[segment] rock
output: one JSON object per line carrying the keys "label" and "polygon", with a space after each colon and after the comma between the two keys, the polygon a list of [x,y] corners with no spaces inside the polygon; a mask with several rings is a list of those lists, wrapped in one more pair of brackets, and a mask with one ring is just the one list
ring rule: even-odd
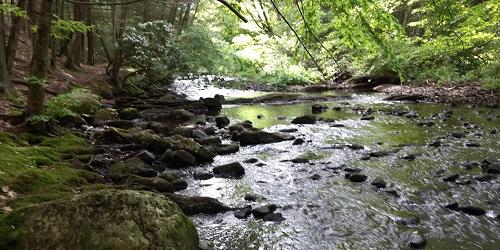
{"label": "rock", "polygon": [[414,231],[410,234],[409,239],[409,244],[410,248],[416,249],[420,249],[424,248],[427,242],[426,241],[420,234],[418,231]]}
{"label": "rock", "polygon": [[366,181],[368,177],[367,176],[362,174],[358,174],[354,173],[354,174],[349,173],[345,175],[345,178],[350,180],[352,182],[364,182]]}
{"label": "rock", "polygon": [[467,185],[472,184],[472,182],[469,178],[465,177],[462,177],[458,178],[455,182],[456,184],[461,185]]}
{"label": "rock", "polygon": [[198,248],[200,250],[212,250],[216,249],[214,248],[214,244],[210,242],[204,241],[202,241],[200,240]]}
{"label": "rock", "polygon": [[205,180],[213,178],[214,176],[213,174],[206,172],[195,172],[193,175],[194,179],[197,180]]}
{"label": "rock", "polygon": [[177,110],[173,110],[170,115],[171,119],[177,122],[185,122],[191,120],[195,118],[195,115],[188,111],[184,109],[175,109]]}
{"label": "rock", "polygon": [[412,217],[402,218],[398,218],[396,222],[399,224],[406,226],[413,227],[411,226],[416,226],[420,223],[420,219],[418,217],[414,217],[414,216]]}
{"label": "rock", "polygon": [[264,144],[274,143],[294,139],[294,137],[289,135],[278,133],[271,133],[260,130],[256,131],[243,131],[238,137],[241,146],[253,145]]}
{"label": "rock", "polygon": [[215,176],[219,177],[228,178],[241,178],[245,173],[245,171],[241,164],[237,162],[233,162],[235,163],[231,163],[215,167],[214,167],[213,171]]}
{"label": "rock", "polygon": [[435,125],[435,122],[431,121],[425,121],[424,122],[420,122],[416,125],[418,126],[423,127],[431,127]]}
{"label": "rock", "polygon": [[137,186],[142,187],[147,190],[155,190],[159,192],[170,193],[174,192],[175,190],[173,184],[168,181],[162,178],[158,177],[149,178],[132,175],[130,175],[124,180],[124,184],[131,186]]}
{"label": "rock", "polygon": [[328,108],[328,106],[317,104],[313,104],[311,107],[313,113],[319,113],[327,110]]}
{"label": "rock", "polygon": [[195,141],[203,145],[210,145],[214,146],[221,145],[222,143],[221,138],[217,136],[211,136],[201,139],[195,139]]}
{"label": "rock", "polygon": [[217,116],[216,118],[215,116],[216,125],[218,128],[222,128],[228,126],[230,123],[230,121],[228,117],[224,116]]}
{"label": "rock", "polygon": [[246,207],[239,210],[238,210],[233,213],[236,218],[241,219],[245,219],[249,217],[252,213],[252,208],[250,207]]}
{"label": "rock", "polygon": [[406,154],[402,156],[402,159],[410,161],[412,161],[416,159],[416,155],[414,154]]}
{"label": "rock", "polygon": [[483,209],[478,207],[470,206],[464,206],[466,207],[459,206],[456,210],[470,215],[479,216],[483,215],[487,212]]}
{"label": "rock", "polygon": [[222,103],[225,101],[225,97],[222,95],[220,94],[216,94],[215,93],[214,98],[218,100]]}
{"label": "rock", "polygon": [[348,148],[352,150],[360,150],[364,149],[364,146],[356,144],[351,144],[347,145]]}
{"label": "rock", "polygon": [[299,138],[295,140],[294,141],[292,144],[293,145],[301,145],[306,142],[305,141],[305,140],[301,138]]}
{"label": "rock", "polygon": [[336,124],[331,124],[330,127],[339,128],[347,127],[343,124],[335,123]]}
{"label": "rock", "polygon": [[441,141],[439,140],[437,140],[433,142],[428,144],[428,146],[438,148],[436,147],[441,147],[442,145]]}
{"label": "rock", "polygon": [[450,175],[442,179],[443,181],[448,182],[453,182],[457,180],[460,176],[459,174],[453,174],[451,175]]}
{"label": "rock", "polygon": [[259,115],[258,113],[257,118],[260,119],[264,118],[264,115],[260,114]]}
{"label": "rock", "polygon": [[104,125],[109,122],[118,120],[119,119],[119,115],[118,112],[114,109],[106,108],[108,109],[101,109],[96,112],[93,117],[94,124],[99,125]]}
{"label": "rock", "polygon": [[267,205],[259,207],[252,209],[252,213],[255,218],[263,218],[265,215],[273,213],[277,208],[278,207],[274,204],[271,204]]}
{"label": "rock", "polygon": [[464,138],[465,137],[465,133],[461,132],[453,132],[452,131],[451,136],[458,139],[460,138]]}
{"label": "rock", "polygon": [[295,158],[291,160],[289,160],[293,163],[309,163],[309,159],[298,157],[299,158]]}
{"label": "rock", "polygon": [[338,107],[333,107],[332,110],[337,111],[341,111],[342,109],[342,107],[336,106]]}
{"label": "rock", "polygon": [[182,136],[188,138],[189,138],[193,137],[193,133],[194,127],[192,126],[182,126],[174,129],[173,134]]}
{"label": "rock", "polygon": [[375,186],[377,188],[384,188],[388,185],[387,184],[382,178],[378,177],[374,179],[371,183],[371,185]]}
{"label": "rock", "polygon": [[454,202],[452,203],[447,204],[443,207],[445,208],[456,211],[457,210],[459,206],[458,203]]}
{"label": "rock", "polygon": [[280,132],[287,133],[291,133],[298,132],[298,129],[294,128],[289,128],[287,129],[282,129],[278,131]]}
{"label": "rock", "polygon": [[278,116],[277,119],[280,120],[285,120],[286,118],[286,116]]}
{"label": "rock", "polygon": [[[208,135],[203,131],[199,129],[196,129],[192,130],[192,137],[195,138],[200,139],[204,139],[208,137]],[[219,137],[214,137],[217,138]]]}
{"label": "rock", "polygon": [[90,192],[61,199],[55,201],[42,203],[15,210],[9,214],[7,218],[1,222],[6,230],[0,236],[0,249],[6,249],[148,249],[198,249],[198,235],[195,227],[189,218],[185,216],[171,200],[159,194],[148,192],[125,190],[106,190]]}
{"label": "rock", "polygon": [[264,215],[263,219],[264,221],[281,222],[285,220],[285,219],[282,215],[281,213],[271,213],[273,214],[268,214]]}
{"label": "rock", "polygon": [[345,167],[347,168],[343,168],[343,171],[350,173],[358,173],[362,172],[362,169],[358,168],[351,168]]}
{"label": "rock", "polygon": [[190,216],[198,214],[215,214],[223,212],[229,211],[230,209],[214,198],[206,197],[195,196],[191,197],[183,195],[177,194],[164,194],[176,203],[186,215]]}
{"label": "rock", "polygon": [[500,161],[495,159],[486,159],[481,163],[481,167],[483,171],[489,174],[499,174],[500,172]]}
{"label": "rock", "polygon": [[226,144],[218,146],[215,147],[215,151],[216,151],[218,155],[226,155],[235,153],[239,151],[240,149],[239,145],[235,144]]}
{"label": "rock", "polygon": [[148,175],[150,174],[144,175],[148,171],[154,171],[152,176],[157,176],[156,171],[147,169],[148,167],[142,160],[136,157],[132,157],[124,161],[115,163],[111,166],[110,166],[108,171],[108,175],[113,181],[117,183],[121,183],[125,177],[126,179],[130,175],[137,175],[145,177],[153,177]]}
{"label": "rock", "polygon": [[155,155],[150,152],[146,150],[143,150],[141,151],[134,156],[137,157],[141,159],[143,161],[148,164],[151,164],[154,160],[155,162]]}
{"label": "rock", "polygon": [[244,200],[253,202],[257,201],[258,197],[256,194],[251,193],[247,193],[246,195],[245,193]]}
{"label": "rock", "polygon": [[371,157],[383,157],[387,156],[392,152],[386,151],[372,151],[374,152],[370,152],[368,155]]}
{"label": "rock", "polygon": [[187,181],[181,178],[180,179],[174,180],[172,183],[173,186],[175,191],[179,191],[182,190],[187,189],[188,185]]}
{"label": "rock", "polygon": [[127,108],[120,110],[119,115],[120,118],[126,120],[133,120],[139,118],[140,118],[140,114],[138,110],[138,109],[131,107],[132,108]]}
{"label": "rock", "polygon": [[169,168],[180,168],[197,165],[196,164],[196,159],[193,155],[188,152],[184,150],[175,150],[177,151],[173,151],[172,155],[169,158],[167,162]]}
{"label": "rock", "polygon": [[204,132],[208,135],[215,135],[216,132],[214,127],[210,126],[211,127],[207,127],[203,128],[203,132]]}
{"label": "rock", "polygon": [[257,163],[258,161],[258,159],[256,158],[252,158],[245,160],[244,163],[248,163],[252,164],[253,163]]}
{"label": "rock", "polygon": [[309,178],[313,180],[317,180],[321,179],[321,175],[317,174],[315,174],[309,177]]}
{"label": "rock", "polygon": [[465,142],[464,145],[466,147],[481,147],[481,144],[477,143],[478,142],[468,141],[470,142]]}
{"label": "rock", "polygon": [[486,174],[484,175],[474,176],[474,179],[480,182],[487,182],[493,180],[497,178],[497,176],[493,174]]}
{"label": "rock", "polygon": [[291,122],[293,124],[312,124],[316,123],[316,117],[312,115],[304,115],[306,116],[302,116],[294,118]]}
{"label": "rock", "polygon": [[375,119],[375,117],[373,116],[366,115],[368,116],[363,116],[359,119],[366,121],[370,121]]}

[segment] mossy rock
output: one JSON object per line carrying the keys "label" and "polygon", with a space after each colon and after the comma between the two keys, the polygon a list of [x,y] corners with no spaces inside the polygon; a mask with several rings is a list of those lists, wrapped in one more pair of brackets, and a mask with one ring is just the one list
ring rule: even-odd
{"label": "mossy rock", "polygon": [[198,249],[198,236],[194,225],[189,218],[184,215],[176,204],[164,196],[149,192],[125,190],[112,190],[108,189],[86,193],[54,201],[26,207],[14,211],[4,218],[0,217],[0,249],[187,249]]}
{"label": "mossy rock", "polygon": [[103,125],[109,122],[119,120],[119,116],[118,112],[114,109],[108,108],[104,109],[101,109],[97,111],[94,115],[93,120],[94,118],[94,123],[98,125]]}

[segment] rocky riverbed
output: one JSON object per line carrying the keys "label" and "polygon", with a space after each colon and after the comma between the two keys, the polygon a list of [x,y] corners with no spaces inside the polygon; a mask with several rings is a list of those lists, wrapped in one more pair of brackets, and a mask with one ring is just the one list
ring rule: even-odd
{"label": "rocky riverbed", "polygon": [[[103,108],[91,116],[82,116],[86,121],[70,121],[68,126],[75,125],[93,144],[92,154],[79,157],[78,167],[95,173],[101,177],[95,180],[115,189],[152,191],[169,197],[196,225],[202,249],[352,249],[367,248],[492,249],[498,245],[499,201],[500,184],[497,177],[500,170],[500,111],[488,107],[454,106],[387,100],[386,94],[340,92],[292,93],[244,91],[218,88],[202,81],[178,80],[173,85],[154,88],[137,97],[119,97],[114,104]],[[161,219],[178,218],[184,231],[175,234],[166,226],[169,239],[164,241],[156,237],[147,244],[174,246],[178,236],[191,248],[197,237],[184,217],[179,217],[169,201],[140,198],[142,193],[134,191],[101,191],[39,206],[49,210],[53,206],[82,209],[78,202],[89,200],[98,208],[106,198],[110,207],[122,208],[116,201],[116,196],[124,196],[133,206],[144,203],[149,207],[165,207],[170,213],[157,214],[148,212],[148,217]],[[129,214],[124,207],[123,217],[135,221],[138,214]],[[133,234],[147,229],[148,225],[130,228]],[[36,213],[30,217],[42,222],[48,218]],[[80,219],[87,226],[96,226],[92,219]],[[142,244],[135,240],[130,244]],[[40,229],[52,230],[47,226]]]}

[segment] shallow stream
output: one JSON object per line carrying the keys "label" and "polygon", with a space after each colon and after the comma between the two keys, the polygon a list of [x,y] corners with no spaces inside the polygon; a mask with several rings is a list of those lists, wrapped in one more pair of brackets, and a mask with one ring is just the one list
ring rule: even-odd
{"label": "shallow stream", "polygon": [[[249,120],[256,127],[273,132],[285,129],[298,129],[291,135],[306,140],[303,145],[292,145],[292,141],[263,145],[242,147],[238,153],[216,157],[214,163],[202,167],[209,171],[214,166],[237,161],[243,165],[246,173],[242,179],[215,178],[199,181],[188,177],[189,187],[182,193],[216,198],[228,206],[237,207],[276,204],[286,220],[280,223],[257,220],[251,216],[243,220],[235,218],[232,212],[215,215],[201,215],[193,217],[202,240],[219,249],[407,249],[409,236],[415,230],[428,241],[425,249],[497,249],[500,245],[499,211],[500,183],[498,178],[487,181],[478,181],[477,176],[485,175],[481,167],[473,162],[500,158],[500,111],[481,107],[453,107],[441,104],[403,103],[383,101],[384,95],[371,93],[354,93],[343,100],[324,102],[328,109],[316,116],[329,119],[310,125],[292,125],[289,121],[298,116],[311,114],[311,103],[296,103],[237,105],[224,106],[222,113],[235,122]],[[215,94],[225,94],[226,98],[262,95],[266,93],[247,91],[235,91],[197,84],[194,89],[185,87],[177,91],[187,94],[187,98],[211,97]],[[454,202],[466,206],[473,206],[485,209],[486,215],[476,216],[446,209],[445,205]],[[354,183],[345,178],[346,168],[361,170],[369,179],[363,183]],[[389,185],[384,189],[378,189],[369,183],[379,176]],[[371,107],[375,120],[368,121],[359,119]],[[248,202],[243,198],[249,192],[261,197],[255,202]],[[391,152],[381,157],[367,157],[368,152]],[[307,158],[309,163],[294,163],[287,161],[298,157]],[[458,180],[447,182],[442,179],[454,174],[459,174]],[[354,150],[344,145],[362,145],[362,150]],[[440,139],[442,146],[432,147],[427,145]],[[243,163],[250,158],[258,159],[257,163]]]}

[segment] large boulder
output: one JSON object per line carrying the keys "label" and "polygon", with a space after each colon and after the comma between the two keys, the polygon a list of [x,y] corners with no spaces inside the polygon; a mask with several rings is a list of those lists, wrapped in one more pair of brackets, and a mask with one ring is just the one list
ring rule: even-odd
{"label": "large boulder", "polygon": [[198,236],[194,225],[189,218],[185,216],[174,202],[162,195],[149,192],[122,190],[102,190],[85,194],[77,195],[59,200],[26,207],[10,213],[0,224],[0,249],[143,249],[198,249]]}
{"label": "large boulder", "polygon": [[233,162],[235,163],[231,163],[219,166],[214,167],[213,172],[215,176],[227,178],[241,178],[245,174],[245,170],[241,164],[237,162]]}
{"label": "large boulder", "polygon": [[294,138],[295,137],[289,135],[278,133],[271,133],[259,130],[257,131],[246,130],[238,134],[237,139],[239,139],[241,147],[242,146],[250,145],[265,144],[274,143],[289,140],[293,140]]}

